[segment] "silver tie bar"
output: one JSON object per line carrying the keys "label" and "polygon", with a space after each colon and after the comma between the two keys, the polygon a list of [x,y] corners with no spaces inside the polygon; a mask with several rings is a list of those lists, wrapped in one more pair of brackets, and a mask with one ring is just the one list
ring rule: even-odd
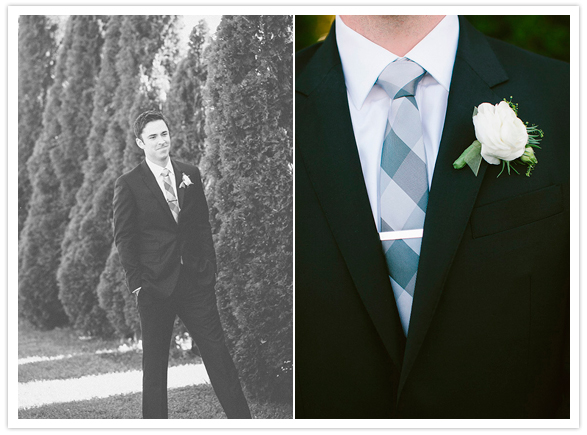
{"label": "silver tie bar", "polygon": [[379,233],[381,241],[385,241],[402,239],[423,238],[423,229],[414,229],[412,230],[395,231],[381,232]]}

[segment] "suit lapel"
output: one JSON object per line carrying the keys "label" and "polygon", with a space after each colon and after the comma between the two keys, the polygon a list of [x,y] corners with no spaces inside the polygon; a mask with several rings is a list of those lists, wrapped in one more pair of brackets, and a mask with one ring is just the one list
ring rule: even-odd
{"label": "suit lapel", "polygon": [[484,102],[496,103],[507,96],[495,94],[491,88],[507,80],[507,76],[484,36],[478,32],[465,20],[460,17],[460,28],[459,43],[452,78],[444,127],[429,197],[416,286],[398,394],[400,394],[424,340],[431,322],[452,262],[467,224],[488,164],[484,160],[476,178],[468,166],[460,170],[453,169],[452,164],[458,157],[475,139],[474,127],[472,121],[473,108]]}
{"label": "suit lapel", "polygon": [[183,209],[183,203],[185,191],[186,188],[181,188],[179,187],[183,180],[182,179],[182,175],[183,173],[176,162],[173,160],[171,160],[175,175],[176,189],[178,196],[178,201],[180,209],[180,217],[181,215],[181,209]]}
{"label": "suit lapel", "polygon": [[155,177],[145,161],[141,162],[143,181],[157,200],[157,201],[163,208],[164,212],[174,223],[176,219],[174,219],[166,199],[163,194]]}
{"label": "suit lapel", "polygon": [[296,100],[296,125],[305,127],[296,130],[296,142],[301,155],[295,157],[303,161],[340,251],[363,303],[390,356],[400,371],[405,341],[376,227],[373,218],[365,185],[351,122],[342,68],[334,35],[334,27],[310,64],[296,82],[296,91],[308,97]]}

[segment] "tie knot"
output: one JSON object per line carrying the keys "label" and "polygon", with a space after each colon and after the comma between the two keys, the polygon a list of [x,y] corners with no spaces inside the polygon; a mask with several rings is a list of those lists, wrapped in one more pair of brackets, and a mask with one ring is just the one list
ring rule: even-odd
{"label": "tie knot", "polygon": [[389,64],[379,76],[376,83],[380,85],[392,99],[415,95],[415,90],[418,83],[426,71],[420,65],[406,58],[400,58]]}
{"label": "tie knot", "polygon": [[169,169],[165,168],[164,168],[162,172],[161,171],[161,175],[164,177],[167,177],[170,173]]}

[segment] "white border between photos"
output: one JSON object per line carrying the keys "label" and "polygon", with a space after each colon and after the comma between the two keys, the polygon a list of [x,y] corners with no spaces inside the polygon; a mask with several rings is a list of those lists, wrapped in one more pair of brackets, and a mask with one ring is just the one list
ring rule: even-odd
{"label": "white border between photos", "polygon": [[[469,6],[466,2],[452,1],[453,6],[444,6],[435,1],[409,6],[389,6],[389,2],[371,1],[369,6],[353,6],[345,2],[324,1],[324,6],[313,6],[315,2],[301,2],[288,6],[274,6],[275,1],[256,1],[254,6],[248,6],[246,1],[234,1],[227,5],[209,5],[191,6],[195,2],[177,1],[172,3],[182,6],[158,6],[152,1],[126,1],[132,6],[117,6],[117,2],[103,2],[83,7],[79,2],[61,1],[59,6],[39,5],[31,6],[14,0],[8,8],[4,8],[7,31],[2,33],[2,50],[7,49],[6,75],[1,77],[6,80],[5,116],[1,116],[7,136],[7,169],[5,177],[0,178],[6,185],[0,191],[6,192],[7,212],[2,218],[6,228],[6,261],[0,262],[6,273],[7,291],[7,356],[6,360],[7,378],[6,392],[7,406],[6,423],[9,428],[49,429],[60,428],[111,429],[149,428],[153,429],[174,428],[223,429],[250,428],[311,429],[340,428],[345,429],[374,428],[483,428],[535,428],[546,429],[579,427],[579,327],[579,277],[580,263],[579,201],[580,165],[578,157],[580,139],[578,126],[571,131],[572,155],[576,157],[571,162],[571,226],[573,235],[571,239],[571,373],[571,420],[554,420],[249,420],[58,420],[18,420],[18,385],[17,348],[18,344],[17,275],[18,268],[17,247],[17,214],[13,211],[17,210],[17,109],[17,20],[19,14],[69,15],[74,14],[159,14],[204,15],[233,14],[282,14],[286,15],[327,14],[399,14],[424,12],[428,14],[571,15],[571,83],[579,90],[579,18],[580,10],[578,6],[536,6],[536,2],[519,1],[526,6],[509,6],[512,2],[500,2],[500,6]],[[579,112],[580,102],[579,91],[571,94],[571,125],[580,126]],[[295,368],[295,350],[294,346],[294,372]]]}

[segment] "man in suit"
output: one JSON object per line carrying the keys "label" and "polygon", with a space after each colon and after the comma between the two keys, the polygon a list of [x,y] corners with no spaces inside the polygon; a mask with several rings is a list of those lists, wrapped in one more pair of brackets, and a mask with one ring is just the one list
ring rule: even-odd
{"label": "man in suit", "polygon": [[237,371],[226,347],[215,296],[216,262],[207,205],[198,167],[170,159],[171,138],[167,122],[159,111],[147,111],[138,116],[134,125],[137,146],[145,152],[145,161],[116,180],[114,196],[114,236],[120,259],[125,271],[128,290],[136,295],[141,324],[143,353],[143,418],[168,418],[167,377],[169,347],[176,315],[181,319],[198,346],[212,385],[228,418],[251,418],[248,406],[242,391]]}
{"label": "man in suit", "polygon": [[[480,34],[464,18],[419,16],[338,16],[326,40],[296,55],[296,418],[569,418],[569,64],[542,57]],[[428,186],[422,237],[417,242],[417,279],[408,299],[390,276],[390,268],[403,267],[401,255],[389,266],[381,241],[388,228],[381,224],[383,212],[401,210],[404,205],[379,198],[378,178],[383,167],[382,147],[389,129],[389,108],[394,106],[381,79],[388,64],[402,57],[424,69],[409,96],[418,103],[421,122],[425,167],[419,183]],[[531,176],[500,173],[502,168],[483,161],[476,177],[469,168],[454,170],[453,163],[474,140],[473,109],[483,103],[497,104],[505,98],[519,104],[519,118],[543,129],[544,137],[536,154],[539,162]]]}

